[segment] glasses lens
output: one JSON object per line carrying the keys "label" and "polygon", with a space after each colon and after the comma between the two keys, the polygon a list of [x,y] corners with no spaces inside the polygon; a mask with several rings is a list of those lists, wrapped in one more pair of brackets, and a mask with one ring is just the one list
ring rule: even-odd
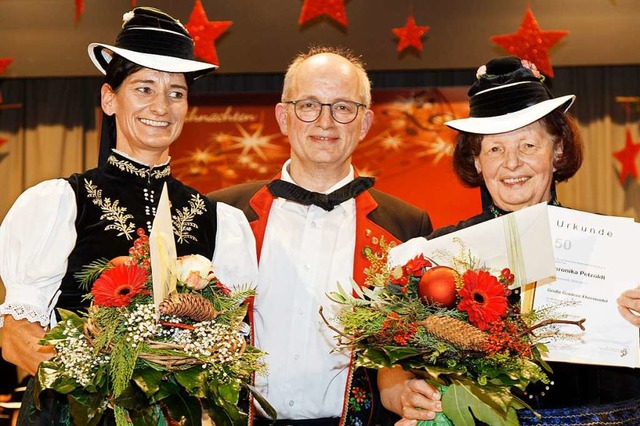
{"label": "glasses lens", "polygon": [[311,122],[315,120],[319,117],[321,110],[322,106],[320,102],[313,100],[300,100],[295,103],[295,112],[298,118],[303,121],[307,122]]}
{"label": "glasses lens", "polygon": [[331,105],[331,112],[334,119],[340,123],[346,124],[354,120],[358,112],[358,107],[355,102],[347,101],[339,101]]}
{"label": "glasses lens", "polygon": [[331,115],[336,122],[343,124],[347,124],[355,120],[358,113],[358,103],[351,101],[340,101],[330,104],[324,104],[312,99],[306,99],[293,102],[297,118],[305,122],[312,122],[318,119],[321,113],[323,105],[326,105],[330,107]]}

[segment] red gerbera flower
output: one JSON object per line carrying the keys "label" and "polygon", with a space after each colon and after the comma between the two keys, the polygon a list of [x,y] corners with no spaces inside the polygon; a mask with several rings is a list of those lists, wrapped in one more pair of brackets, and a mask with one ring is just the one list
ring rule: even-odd
{"label": "red gerbera flower", "polygon": [[507,313],[507,302],[505,286],[498,282],[497,278],[486,271],[477,271],[469,270],[463,276],[463,287],[458,291],[462,301],[458,304],[458,309],[467,312],[469,317],[470,322],[477,326],[480,330],[486,330],[490,323],[500,320]]}
{"label": "red gerbera flower", "polygon": [[403,272],[407,275],[412,275],[418,277],[422,276],[424,271],[423,271],[425,267],[429,267],[433,265],[429,260],[425,258],[423,254],[420,254],[407,262],[403,267]]}
{"label": "red gerbera flower", "polygon": [[142,267],[135,265],[129,266],[122,264],[104,271],[94,283],[91,292],[94,297],[94,304],[109,307],[120,307],[129,305],[133,297],[142,294],[146,295],[151,293],[144,287],[148,277],[147,271]]}

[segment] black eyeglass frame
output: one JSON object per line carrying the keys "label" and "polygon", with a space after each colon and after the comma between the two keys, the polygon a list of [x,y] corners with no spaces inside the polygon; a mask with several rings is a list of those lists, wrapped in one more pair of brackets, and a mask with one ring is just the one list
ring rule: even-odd
{"label": "black eyeglass frame", "polygon": [[[360,103],[355,101],[347,100],[341,100],[330,103],[324,103],[317,101],[313,99],[298,99],[300,100],[288,101],[284,101],[281,103],[290,104],[294,106],[294,112],[297,118],[301,121],[306,123],[310,123],[314,122],[318,120],[322,114],[322,108],[328,105],[332,119],[338,123],[343,124],[349,124],[353,122],[357,117],[359,113],[359,108],[362,107],[366,108],[366,104]],[[312,120],[306,120],[301,118],[298,114],[296,106],[299,102],[309,101],[314,102],[320,105],[320,108],[317,117]],[[335,117],[333,109],[333,105],[340,103],[346,103],[351,103],[356,105],[356,112],[353,118],[349,121],[344,122],[339,120]]]}

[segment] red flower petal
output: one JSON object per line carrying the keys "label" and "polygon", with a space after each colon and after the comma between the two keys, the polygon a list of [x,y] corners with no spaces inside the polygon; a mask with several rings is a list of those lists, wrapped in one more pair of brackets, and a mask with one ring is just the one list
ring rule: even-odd
{"label": "red flower petal", "polygon": [[145,269],[136,265],[129,266],[122,264],[104,271],[94,283],[91,292],[94,297],[94,304],[109,307],[119,307],[129,305],[134,297],[140,294],[149,294],[150,292],[146,289],[145,284],[148,278],[148,274]]}
{"label": "red flower petal", "polygon": [[506,289],[497,279],[497,278],[486,271],[477,271],[469,270],[463,276],[463,286],[459,292],[461,300],[458,306],[459,310],[467,312],[470,322],[483,330],[487,329],[490,323],[500,320],[507,313],[507,306]]}

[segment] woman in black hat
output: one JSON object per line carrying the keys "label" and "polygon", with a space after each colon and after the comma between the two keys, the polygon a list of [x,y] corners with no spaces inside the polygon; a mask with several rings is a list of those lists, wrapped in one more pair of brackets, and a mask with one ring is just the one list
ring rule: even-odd
{"label": "woman in black hat", "polygon": [[[544,79],[533,64],[515,57],[493,59],[478,69],[475,82],[469,90],[471,117],[447,122],[448,126],[460,132],[453,156],[454,170],[464,184],[471,187],[480,187],[483,194],[483,213],[455,225],[435,230],[429,238],[434,238],[542,202],[558,205],[555,188],[556,183],[565,181],[574,175],[582,164],[583,144],[574,119],[565,112],[575,100],[573,95],[554,98],[543,83]],[[550,385],[537,390],[533,386],[523,397],[543,417],[540,421],[530,412],[523,410],[519,415],[521,424],[569,425],[574,424],[640,424],[640,371],[628,368],[558,363],[551,363],[553,372]],[[441,409],[438,393],[423,381],[414,379],[411,374],[400,369],[386,369],[379,373],[379,386],[384,406],[404,417],[397,425],[412,424],[411,419],[428,419]]]}
{"label": "woman in black hat", "polygon": [[[34,375],[39,364],[51,357],[51,349],[39,346],[38,342],[48,328],[56,324],[54,307],[77,311],[88,307],[74,274],[84,266],[99,259],[126,256],[141,227],[149,236],[162,188],[166,184],[171,205],[174,236],[178,255],[199,254],[213,260],[216,276],[229,285],[244,284],[253,281],[257,272],[254,238],[247,221],[239,210],[221,203],[216,204],[171,176],[169,148],[180,134],[187,112],[187,91],[194,79],[215,69],[216,65],[195,61],[193,54],[194,41],[180,22],[156,9],[139,7],[124,15],[124,24],[114,46],[91,43],[88,55],[106,77],[101,89],[101,105],[104,113],[99,167],[62,179],[46,181],[29,189],[19,197],[0,227],[0,272],[7,291],[5,302],[0,307],[0,322],[4,320],[2,349],[4,357]],[[50,393],[41,397],[42,412],[35,412],[30,399],[22,405],[21,419],[29,424],[65,424],[69,419],[69,410],[64,398]],[[32,398],[32,392],[26,392],[26,398]]]}

